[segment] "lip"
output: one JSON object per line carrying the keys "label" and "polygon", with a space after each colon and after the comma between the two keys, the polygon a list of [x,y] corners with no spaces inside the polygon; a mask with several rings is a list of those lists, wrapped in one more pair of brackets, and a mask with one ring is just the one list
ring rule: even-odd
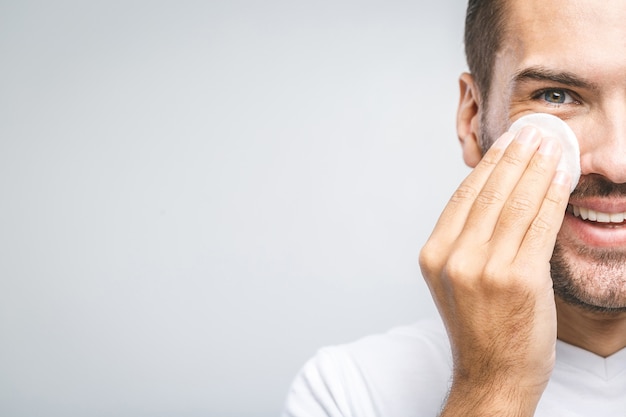
{"label": "lip", "polygon": [[[574,215],[569,208],[563,220],[562,231],[569,233],[584,246],[591,247],[615,248],[620,247],[626,248],[626,221],[619,223],[603,223],[585,220]],[[569,204],[581,207],[585,207],[596,211],[608,213],[622,212],[626,211],[626,202],[621,200],[594,199],[579,201],[572,200]]]}
{"label": "lip", "polygon": [[609,213],[626,212],[626,200],[620,199],[610,199],[599,197],[589,197],[584,199],[579,199],[571,198],[568,204],[576,206],[583,207],[596,211]]}

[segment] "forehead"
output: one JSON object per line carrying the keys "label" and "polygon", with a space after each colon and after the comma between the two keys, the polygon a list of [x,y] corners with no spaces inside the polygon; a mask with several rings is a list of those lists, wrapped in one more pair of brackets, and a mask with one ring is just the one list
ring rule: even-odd
{"label": "forehead", "polygon": [[592,71],[596,68],[604,68],[609,70],[616,65],[622,72],[626,66],[626,0],[508,0],[505,15],[505,31],[502,44],[501,53],[507,55],[507,61],[513,59],[519,65],[565,66],[569,69],[576,68],[581,71]]}

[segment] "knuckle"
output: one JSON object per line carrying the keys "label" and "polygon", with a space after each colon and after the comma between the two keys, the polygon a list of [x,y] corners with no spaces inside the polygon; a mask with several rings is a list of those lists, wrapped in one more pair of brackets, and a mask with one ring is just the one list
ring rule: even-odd
{"label": "knuckle", "polygon": [[464,282],[468,278],[474,275],[475,266],[472,263],[476,261],[472,257],[462,253],[456,252],[449,257],[445,265],[444,274],[447,279],[452,282]]}
{"label": "knuckle", "polygon": [[483,285],[495,293],[502,294],[519,294],[524,292],[528,281],[525,277],[529,276],[525,272],[523,267],[519,267],[514,264],[504,265],[500,262],[496,260],[486,265],[483,272]]}
{"label": "knuckle", "polygon": [[481,160],[480,164],[488,167],[492,167],[496,166],[499,161],[501,157],[499,153],[495,152],[497,153],[487,152]]}
{"label": "knuckle", "polygon": [[483,270],[482,277],[484,281],[488,283],[497,284],[502,281],[502,269],[499,263],[492,261],[488,261]]}
{"label": "knuckle", "polygon": [[436,272],[439,261],[439,252],[433,247],[433,243],[427,242],[421,250],[419,254],[419,265],[423,273],[425,280],[432,276]]}
{"label": "knuckle", "polygon": [[549,190],[544,199],[547,203],[558,207],[565,206],[569,201],[569,194],[565,194],[557,192],[556,193],[553,189]]}
{"label": "knuckle", "polygon": [[533,200],[529,196],[525,195],[516,195],[511,198],[507,205],[508,210],[514,213],[519,214],[525,213],[535,209],[535,204]]}
{"label": "knuckle", "polygon": [[502,157],[502,161],[507,164],[515,166],[521,166],[525,164],[526,163],[525,159],[521,156],[515,153],[509,152],[505,152],[505,153]]}
{"label": "knuckle", "polygon": [[476,202],[481,204],[488,205],[495,203],[499,203],[505,200],[505,195],[497,189],[493,188],[485,188],[480,192],[476,198]]}
{"label": "knuckle", "polygon": [[535,234],[542,235],[551,232],[554,228],[551,222],[547,221],[543,216],[537,216],[532,222],[529,228],[530,231]]}
{"label": "knuckle", "polygon": [[503,267],[502,262],[494,261],[489,263],[485,266],[482,277],[484,285],[494,291],[501,293],[509,288],[514,281],[514,275],[509,266]]}
{"label": "knuckle", "polygon": [[451,202],[460,203],[469,200],[474,201],[478,194],[478,190],[472,186],[467,184],[462,184],[454,193],[451,198]]}
{"label": "knuckle", "polygon": [[529,169],[540,176],[547,176],[552,169],[550,164],[546,163],[548,162],[541,158],[535,158],[531,161]]}
{"label": "knuckle", "polygon": [[554,169],[551,164],[548,163],[545,159],[541,158],[534,158],[530,163],[529,170],[539,177],[547,177]]}

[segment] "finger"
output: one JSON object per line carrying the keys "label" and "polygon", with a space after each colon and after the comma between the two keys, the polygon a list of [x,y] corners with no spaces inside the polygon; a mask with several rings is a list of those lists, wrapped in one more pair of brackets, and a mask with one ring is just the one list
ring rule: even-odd
{"label": "finger", "polygon": [[489,177],[476,199],[468,215],[462,235],[470,239],[472,244],[479,245],[490,241],[496,229],[501,213],[509,198],[524,176],[541,142],[541,136],[537,129],[530,127],[521,130],[507,149]]}
{"label": "finger", "polygon": [[516,135],[507,132],[498,139],[485,154],[477,166],[466,178],[457,189],[445,207],[437,222],[429,240],[438,242],[442,246],[448,246],[451,242],[455,241],[463,229],[469,212],[476,198],[495,167],[502,157],[504,151]]}
{"label": "finger", "polygon": [[491,147],[485,154],[479,163],[460,185],[447,204],[435,226],[431,235],[420,251],[419,262],[422,274],[429,286],[431,292],[436,293],[441,283],[438,278],[451,252],[452,248],[463,228],[469,211],[474,203],[476,197],[489,177],[494,168],[513,139],[516,135],[509,133],[504,133]]}
{"label": "finger", "polygon": [[533,220],[526,232],[517,254],[517,259],[535,259],[539,262],[546,264],[550,261],[556,241],[557,236],[562,224],[569,199],[570,192],[571,176],[566,172],[558,171],[552,181],[537,215]]}
{"label": "finger", "polygon": [[491,246],[499,248],[499,256],[505,259],[511,259],[516,255],[529,228],[538,215],[555,174],[561,153],[560,143],[555,138],[544,138],[541,144],[515,188],[503,206],[495,228],[494,234],[491,240]]}

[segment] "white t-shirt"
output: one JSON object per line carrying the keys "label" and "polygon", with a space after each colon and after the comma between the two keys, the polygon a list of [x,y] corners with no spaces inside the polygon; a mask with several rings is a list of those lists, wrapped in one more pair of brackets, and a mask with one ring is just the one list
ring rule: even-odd
{"label": "white t-shirt", "polygon": [[[396,328],[385,334],[370,336],[349,344],[321,349],[314,358],[307,362],[293,383],[287,398],[283,417],[434,417],[439,414],[450,384],[452,364],[448,339],[442,324],[434,319],[408,326]],[[563,416],[573,417],[580,416],[598,417],[626,416],[626,348],[606,358],[557,340],[555,369],[534,416],[556,417]]]}

